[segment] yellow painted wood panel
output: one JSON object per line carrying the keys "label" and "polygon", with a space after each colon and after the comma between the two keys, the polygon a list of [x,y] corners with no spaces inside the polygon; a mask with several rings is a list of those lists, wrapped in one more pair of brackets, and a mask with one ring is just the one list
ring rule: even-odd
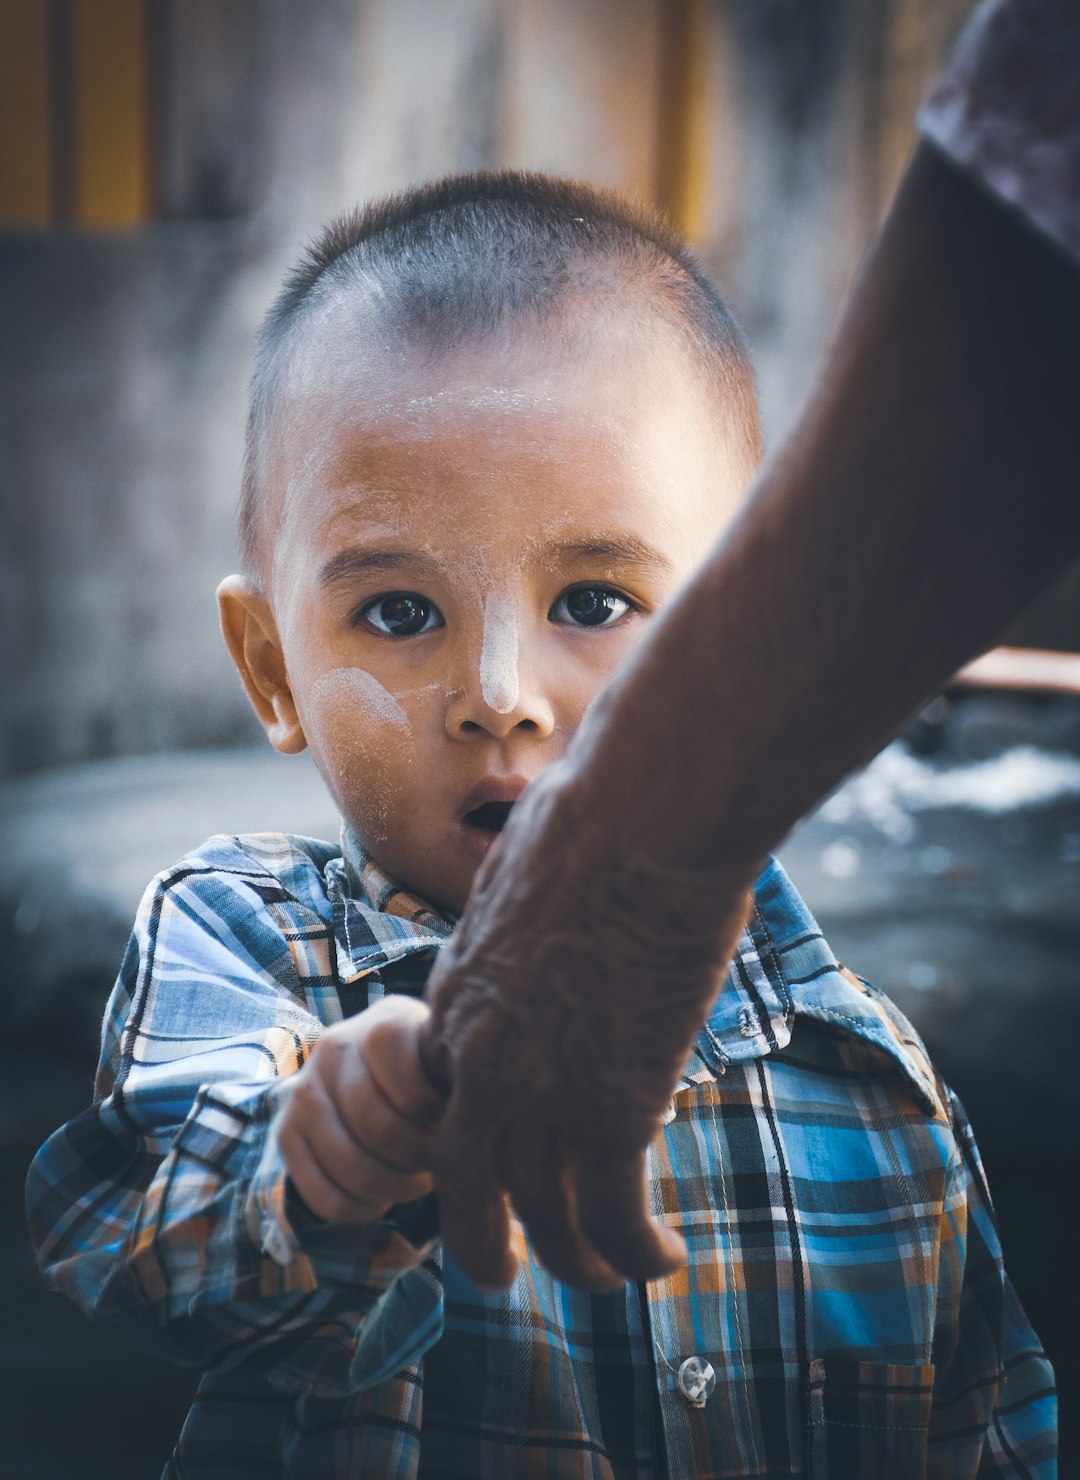
{"label": "yellow painted wood panel", "polygon": [[510,0],[506,5],[506,101],[501,163],[583,178],[595,184],[613,186],[648,200],[655,199],[662,0]]}
{"label": "yellow painted wood panel", "polygon": [[877,205],[882,216],[886,212],[916,142],[915,113],[947,59],[954,38],[971,9],[974,0],[892,0],[886,14],[877,142]]}
{"label": "yellow painted wood panel", "polygon": [[71,0],[72,170],[72,218],[83,226],[121,228],[142,222],[150,215],[149,66],[148,16],[144,0]]}
{"label": "yellow painted wood panel", "polygon": [[706,26],[705,141],[701,148],[700,167],[703,173],[701,234],[694,236],[695,244],[707,250],[710,267],[722,281],[735,276],[742,244],[742,207],[746,189],[745,170],[746,119],[741,87],[739,50],[735,30],[732,0],[711,0]]}
{"label": "yellow painted wood panel", "polygon": [[0,0],[0,225],[47,225],[52,214],[50,83],[50,33],[48,0]]}
{"label": "yellow painted wood panel", "polygon": [[709,18],[706,0],[668,0],[662,11],[663,37],[661,56],[659,130],[656,191],[657,202],[667,213],[681,235],[699,245],[706,235],[709,182]]}

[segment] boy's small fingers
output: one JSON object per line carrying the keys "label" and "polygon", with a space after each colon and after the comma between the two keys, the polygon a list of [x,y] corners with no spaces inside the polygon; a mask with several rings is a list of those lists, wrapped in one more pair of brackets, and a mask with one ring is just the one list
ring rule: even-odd
{"label": "boy's small fingers", "polygon": [[417,1130],[388,1107],[366,1073],[357,1080],[344,1110],[357,1116],[356,1126],[346,1124],[335,1082],[327,1083],[318,1073],[305,1069],[297,1077],[278,1128],[279,1144],[288,1172],[303,1197],[307,1177],[320,1205],[312,1209],[336,1221],[361,1221],[375,1217],[394,1203],[413,1200],[430,1192],[431,1133]]}
{"label": "boy's small fingers", "polygon": [[[313,1123],[311,1134],[331,1142],[337,1140],[337,1126],[355,1149],[397,1171],[414,1172],[430,1169],[433,1143],[433,1128],[419,1123],[389,1098],[370,1068],[364,1054],[363,1036],[325,1035],[315,1050],[310,1065],[303,1070],[304,1082],[293,1095],[291,1110]],[[350,1146],[342,1142],[335,1157],[349,1158]]]}
{"label": "boy's small fingers", "polygon": [[374,1204],[362,1198],[351,1196],[322,1165],[315,1149],[301,1137],[291,1137],[282,1135],[282,1149],[285,1154],[289,1177],[304,1204],[319,1217],[331,1222],[344,1222],[351,1223],[373,1221],[380,1211]]}
{"label": "boy's small fingers", "polygon": [[400,1114],[419,1126],[427,1128],[437,1123],[447,1104],[437,1092],[421,1060],[420,1041],[432,1014],[423,1001],[396,994],[382,998],[364,1013],[364,1030],[357,1043],[366,1067],[385,1098]]}
{"label": "boy's small fingers", "polygon": [[429,1170],[432,1162],[434,1135],[432,1130],[419,1127],[387,1101],[378,1085],[370,1075],[365,1075],[351,1086],[349,1094],[335,1103],[343,1126],[357,1148],[391,1171],[410,1173]]}
{"label": "boy's small fingers", "polygon": [[684,1240],[672,1230],[664,1228],[649,1216],[646,1197],[645,1151],[639,1150],[617,1157],[592,1159],[582,1167],[579,1178],[579,1220],[583,1234],[600,1257],[629,1280],[658,1278],[671,1272],[685,1262],[686,1250]]}
{"label": "boy's small fingers", "polygon": [[[407,1174],[387,1174],[379,1164],[373,1162],[365,1166],[360,1159],[351,1163],[346,1172],[335,1165],[327,1165],[325,1147],[308,1144],[304,1149],[306,1154],[295,1158],[295,1165],[290,1165],[289,1174],[300,1195],[312,1210],[330,1221],[352,1223],[370,1222],[382,1217],[390,1206],[420,1199],[433,1191],[433,1181],[429,1173]],[[305,1188],[309,1189],[316,1201],[310,1201]]]}

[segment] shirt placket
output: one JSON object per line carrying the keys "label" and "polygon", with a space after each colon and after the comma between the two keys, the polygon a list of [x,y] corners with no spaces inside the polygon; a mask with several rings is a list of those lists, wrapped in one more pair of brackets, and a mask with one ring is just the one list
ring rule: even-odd
{"label": "shirt placket", "polygon": [[[658,1426],[656,1438],[657,1459],[667,1467],[660,1472],[671,1478],[698,1473],[701,1454],[708,1452],[705,1411],[716,1389],[719,1354],[703,1329],[691,1295],[680,1288],[690,1275],[682,1270],[669,1279],[641,1286],[643,1301],[642,1318],[656,1382]],[[709,1165],[688,1167],[679,1156],[679,1137],[665,1137],[665,1150],[671,1165],[663,1169],[658,1165],[659,1147],[649,1148],[653,1212],[677,1227],[683,1210],[679,1194],[685,1176],[712,1178],[715,1169]],[[715,1083],[715,1075],[699,1061],[688,1085],[676,1093],[664,1121],[668,1126],[691,1113],[696,1087]]]}

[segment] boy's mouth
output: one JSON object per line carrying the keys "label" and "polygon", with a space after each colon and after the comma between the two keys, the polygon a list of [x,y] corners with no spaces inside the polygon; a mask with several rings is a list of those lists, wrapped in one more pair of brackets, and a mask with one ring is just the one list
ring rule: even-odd
{"label": "boy's mouth", "polygon": [[512,807],[513,802],[490,801],[474,808],[463,816],[463,821],[466,826],[485,832],[502,832]]}
{"label": "boy's mouth", "polygon": [[465,847],[478,861],[482,861],[504,828],[513,806],[526,788],[527,778],[519,776],[491,776],[482,781],[463,798],[459,818]]}

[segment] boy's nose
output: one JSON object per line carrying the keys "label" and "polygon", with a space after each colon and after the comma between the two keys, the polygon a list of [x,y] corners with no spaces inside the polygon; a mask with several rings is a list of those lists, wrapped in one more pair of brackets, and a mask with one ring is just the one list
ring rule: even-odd
{"label": "boy's nose", "polygon": [[556,723],[552,704],[532,665],[525,658],[519,615],[510,600],[494,598],[485,607],[479,640],[468,643],[447,708],[446,725],[451,738],[463,738],[480,731],[502,740],[521,727],[542,737],[552,734]]}

